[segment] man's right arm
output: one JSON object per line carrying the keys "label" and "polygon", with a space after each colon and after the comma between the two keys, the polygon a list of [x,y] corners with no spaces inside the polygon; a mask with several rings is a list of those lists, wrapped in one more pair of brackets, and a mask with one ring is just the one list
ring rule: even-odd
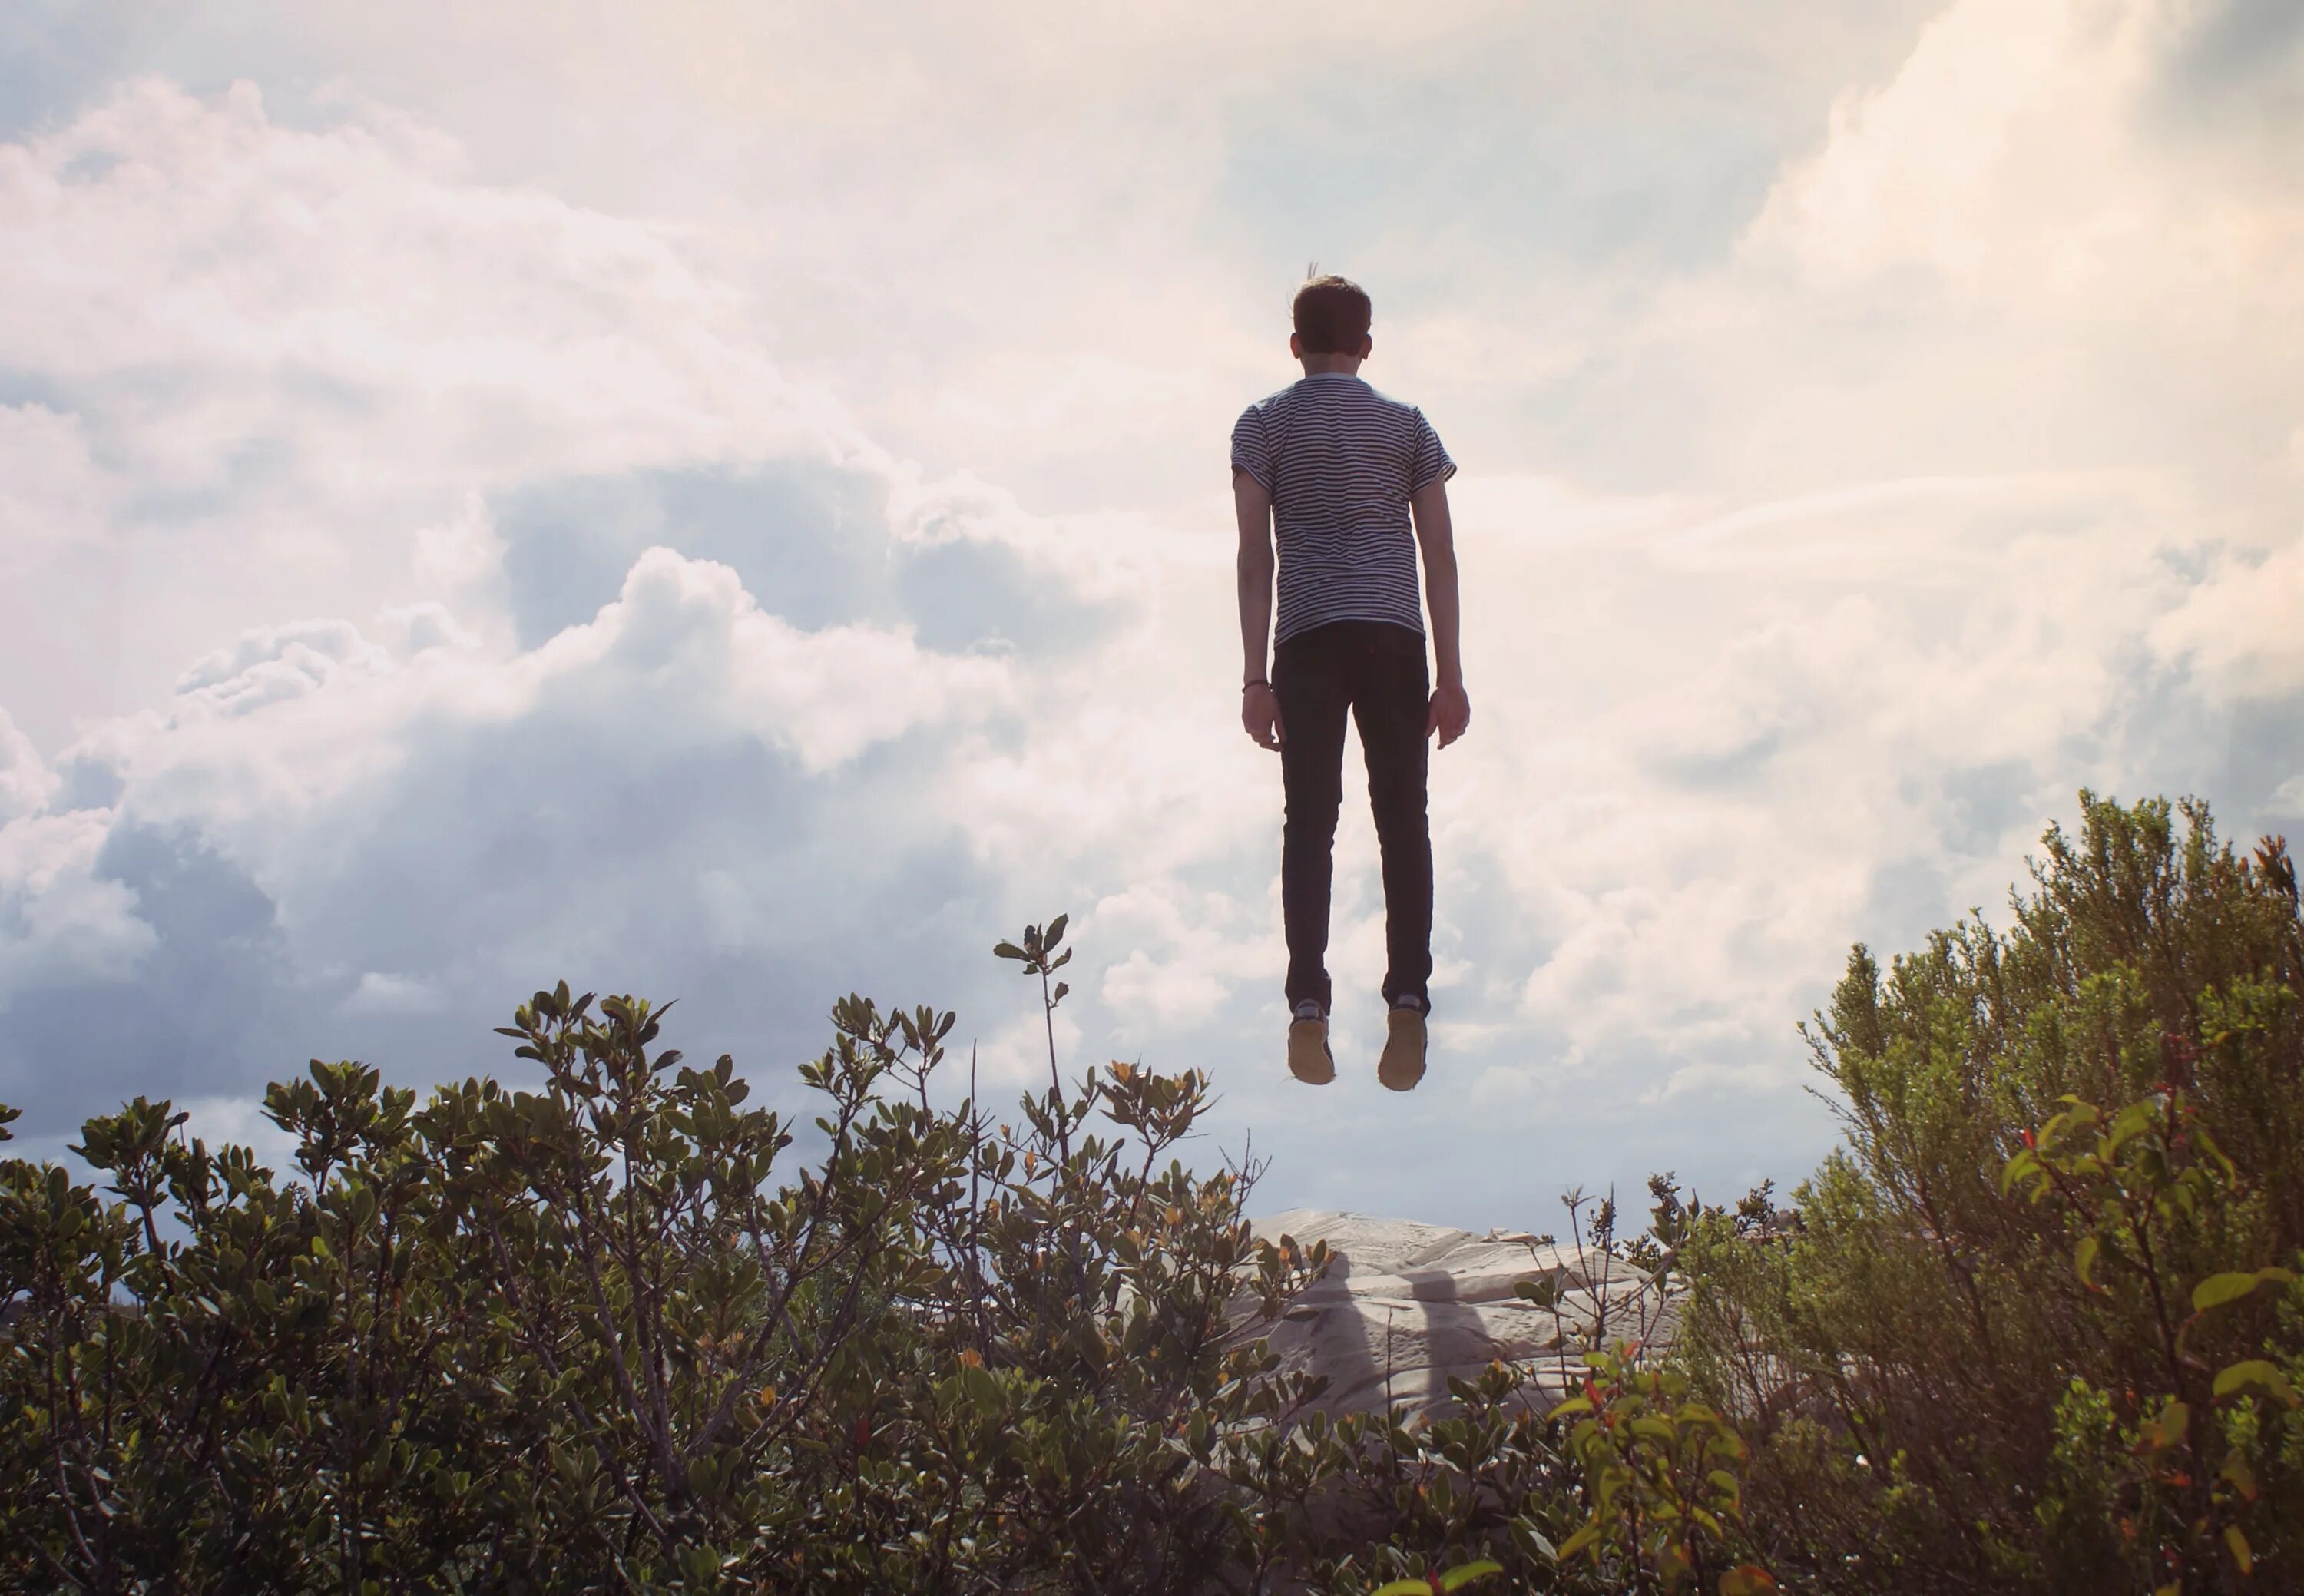
{"label": "man's right arm", "polygon": [[1269,491],[1246,471],[1234,467],[1233,486],[1238,531],[1237,582],[1244,659],[1242,722],[1251,738],[1266,748],[1278,748],[1283,736],[1276,697],[1268,684],[1267,663],[1275,560],[1272,532],[1272,500]]}
{"label": "man's right arm", "polygon": [[1427,715],[1427,734],[1436,732],[1443,749],[1461,736],[1469,726],[1470,707],[1462,677],[1460,641],[1460,590],[1445,478],[1435,480],[1410,497],[1415,533],[1422,550],[1427,600],[1431,615],[1436,679]]}

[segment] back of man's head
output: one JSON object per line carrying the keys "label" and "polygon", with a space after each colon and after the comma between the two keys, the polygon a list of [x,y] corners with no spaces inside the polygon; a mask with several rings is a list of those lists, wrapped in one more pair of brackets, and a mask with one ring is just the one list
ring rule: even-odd
{"label": "back of man's head", "polygon": [[1372,317],[1371,301],[1363,288],[1341,276],[1326,275],[1310,278],[1299,289],[1293,302],[1293,326],[1303,353],[1358,355],[1368,334]]}

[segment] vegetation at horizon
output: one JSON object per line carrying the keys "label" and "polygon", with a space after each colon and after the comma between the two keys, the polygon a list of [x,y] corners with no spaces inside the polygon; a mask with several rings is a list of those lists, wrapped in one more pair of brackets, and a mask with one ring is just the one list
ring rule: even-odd
{"label": "vegetation at horizon", "polygon": [[1571,1396],[1543,1413],[1524,1400],[1531,1369],[1496,1363],[1432,1420],[1320,1413],[1321,1380],[1276,1365],[1264,1337],[1329,1263],[1324,1249],[1257,1238],[1245,1218],[1258,1165],[1194,1170],[1179,1153],[1209,1102],[1207,1077],[1114,1064],[1067,1081],[1054,1042],[1067,926],[1062,917],[1001,944],[1049,1015],[1049,1078],[1003,1121],[945,1079],[952,1014],[842,999],[827,1050],[800,1071],[819,1108],[806,1128],[757,1105],[728,1057],[698,1068],[662,1044],[665,1011],[640,998],[539,990],[504,1029],[538,1079],[524,1089],[475,1078],[419,1098],[358,1063],[323,1064],[268,1090],[264,1112],[293,1142],[292,1173],[185,1135],[182,1110],[140,1099],[82,1128],[89,1182],[53,1163],[0,1160],[0,1586],[72,1591],[1481,1592],[2214,1592],[2304,1590],[2304,924],[2284,845],[2236,855],[2199,806],[2083,797],[2080,833],[2051,832],[2007,931],[1965,921],[1885,968],[1863,947],[1807,1035],[1847,1135],[1780,1216],[1765,1190],[1731,1210],[1698,1204],[1662,1176],[1646,1233],[1620,1240],[1612,1207],[1576,1243],[1670,1279],[1678,1334],[1563,1346]]}

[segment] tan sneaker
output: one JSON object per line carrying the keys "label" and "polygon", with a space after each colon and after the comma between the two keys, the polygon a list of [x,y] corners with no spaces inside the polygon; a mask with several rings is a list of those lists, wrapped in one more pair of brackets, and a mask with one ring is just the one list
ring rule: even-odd
{"label": "tan sneaker", "polygon": [[1419,1009],[1395,1006],[1387,1012],[1387,1038],[1379,1058],[1377,1077],[1384,1087],[1399,1092],[1411,1090],[1421,1081],[1426,1070],[1427,1039],[1426,1016]]}
{"label": "tan sneaker", "polygon": [[1326,1019],[1317,1012],[1317,1003],[1308,999],[1290,1025],[1288,1041],[1288,1064],[1293,1076],[1308,1084],[1324,1085],[1333,1082],[1335,1074],[1333,1055],[1328,1041]]}

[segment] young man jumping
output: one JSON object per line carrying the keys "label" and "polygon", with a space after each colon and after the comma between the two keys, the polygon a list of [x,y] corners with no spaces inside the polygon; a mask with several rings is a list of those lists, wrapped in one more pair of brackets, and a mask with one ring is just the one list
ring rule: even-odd
{"label": "young man jumping", "polygon": [[[1365,758],[1385,893],[1388,968],[1382,989],[1389,1012],[1377,1076],[1392,1091],[1411,1090],[1424,1074],[1434,881],[1427,804],[1427,738],[1436,732],[1444,749],[1464,733],[1470,717],[1459,653],[1459,590],[1445,484],[1456,469],[1420,410],[1381,395],[1357,376],[1372,350],[1370,299],[1356,284],[1326,276],[1306,283],[1295,297],[1290,349],[1305,378],[1246,409],[1232,432],[1232,458],[1239,533],[1238,590],[1245,661],[1241,722],[1253,741],[1281,754],[1285,802],[1282,871],[1290,1007],[1288,1065],[1299,1080],[1324,1085],[1335,1074],[1326,1029],[1333,989],[1325,964],[1346,712],[1356,721]],[[1421,545],[1438,686],[1428,689],[1416,560]],[[1272,625],[1276,548],[1278,616]]]}

